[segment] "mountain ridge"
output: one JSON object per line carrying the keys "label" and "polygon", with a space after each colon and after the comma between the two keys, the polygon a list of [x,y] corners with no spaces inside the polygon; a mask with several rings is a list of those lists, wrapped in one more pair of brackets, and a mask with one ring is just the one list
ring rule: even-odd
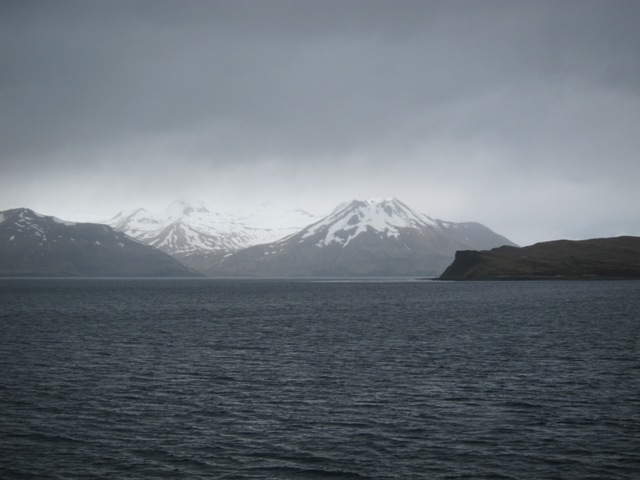
{"label": "mountain ridge", "polygon": [[64,221],[56,217],[39,214],[29,208],[18,208],[0,212],[0,276],[7,276],[170,276],[180,276],[191,277],[201,275],[183,266],[178,260],[123,233],[103,224]]}
{"label": "mountain ridge", "polygon": [[[58,260],[57,269],[64,274],[87,274],[72,268],[72,250],[86,263],[92,254],[97,264],[102,253],[84,242],[82,250],[72,249],[72,233],[56,231],[54,243],[45,247],[34,241],[42,234],[44,218],[48,222],[46,228],[88,229],[78,225],[93,225],[93,236],[104,235],[97,243],[122,248],[123,239],[159,252],[170,253],[173,260],[190,271],[216,277],[243,276],[265,277],[390,276],[438,276],[450,264],[457,250],[493,248],[502,245],[516,245],[478,222],[455,223],[436,219],[415,211],[396,198],[353,200],[341,203],[327,216],[319,218],[300,210],[290,210],[280,217],[276,229],[271,223],[273,215],[260,215],[266,210],[256,210],[253,217],[211,211],[203,202],[175,201],[159,216],[141,208],[121,212],[110,220],[111,225],[72,223],[27,211],[31,235],[20,240],[27,251],[45,253],[57,242],[64,243],[64,269]],[[14,234],[5,237],[7,246],[16,247]],[[289,226],[307,220],[303,228]],[[259,242],[277,235],[281,235],[273,241]],[[103,275],[94,268],[89,274]],[[121,252],[117,249],[110,253],[117,257]]]}

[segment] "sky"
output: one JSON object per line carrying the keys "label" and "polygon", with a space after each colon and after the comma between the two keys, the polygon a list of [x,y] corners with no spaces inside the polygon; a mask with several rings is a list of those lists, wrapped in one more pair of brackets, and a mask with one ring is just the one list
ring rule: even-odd
{"label": "sky", "polygon": [[16,1],[0,0],[0,210],[22,206],[67,220],[106,219],[126,208],[158,208],[180,198],[199,198],[221,212],[268,202],[324,215],[346,200],[396,197],[417,211],[449,222],[478,221],[520,245],[562,238],[576,239],[640,234],[640,3],[636,0],[466,0],[421,1],[395,0],[236,0],[216,1],[172,0]]}

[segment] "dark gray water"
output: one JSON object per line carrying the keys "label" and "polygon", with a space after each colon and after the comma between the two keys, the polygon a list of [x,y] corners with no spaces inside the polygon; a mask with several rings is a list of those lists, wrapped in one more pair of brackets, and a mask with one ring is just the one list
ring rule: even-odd
{"label": "dark gray water", "polygon": [[0,478],[117,479],[286,478],[567,479],[637,479],[640,471],[640,282],[502,282],[492,283],[259,281],[221,280],[4,280],[0,280]]}

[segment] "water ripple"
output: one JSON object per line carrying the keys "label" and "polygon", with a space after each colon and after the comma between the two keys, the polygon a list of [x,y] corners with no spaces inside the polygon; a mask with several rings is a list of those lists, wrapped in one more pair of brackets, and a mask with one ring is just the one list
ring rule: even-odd
{"label": "water ripple", "polygon": [[633,479],[640,470],[640,320],[639,282],[509,282],[474,284],[418,282],[335,283],[289,281],[121,280],[0,280],[0,478],[259,479],[263,478],[478,479]]}

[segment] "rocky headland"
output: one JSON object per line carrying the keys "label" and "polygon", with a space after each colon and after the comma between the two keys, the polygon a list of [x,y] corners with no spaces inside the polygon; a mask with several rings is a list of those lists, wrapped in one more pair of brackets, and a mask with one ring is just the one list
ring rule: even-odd
{"label": "rocky headland", "polygon": [[465,250],[456,252],[454,261],[438,279],[443,280],[505,280],[528,279],[621,279],[640,278],[640,237],[623,236],[619,237],[592,239],[579,241],[563,240],[544,242],[524,247],[505,246],[484,251]]}

